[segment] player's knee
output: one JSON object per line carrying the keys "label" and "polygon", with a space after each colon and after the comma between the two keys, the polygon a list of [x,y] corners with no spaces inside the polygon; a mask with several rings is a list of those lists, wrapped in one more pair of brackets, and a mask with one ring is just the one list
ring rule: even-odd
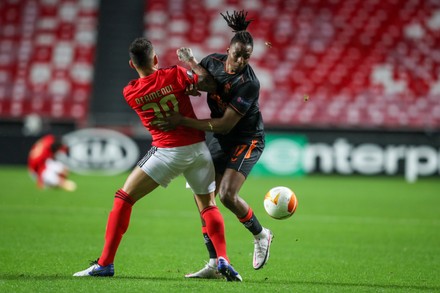
{"label": "player's knee", "polygon": [[236,203],[237,199],[236,193],[233,190],[229,189],[224,189],[220,191],[219,196],[220,200],[224,206],[229,207],[234,207]]}

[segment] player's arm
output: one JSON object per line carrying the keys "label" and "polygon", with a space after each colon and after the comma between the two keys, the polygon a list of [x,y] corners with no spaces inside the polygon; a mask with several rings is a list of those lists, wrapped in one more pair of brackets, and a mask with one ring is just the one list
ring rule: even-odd
{"label": "player's arm", "polygon": [[187,117],[175,112],[171,112],[169,117],[168,115],[165,119],[160,119],[155,122],[155,126],[164,131],[168,131],[173,129],[177,126],[180,125],[193,128],[204,131],[225,134],[229,133],[242,117],[240,114],[230,107],[228,107],[224,114],[221,118],[203,119],[200,120],[192,118]]}
{"label": "player's arm", "polygon": [[183,47],[177,50],[178,59],[183,62],[190,67],[192,71],[198,75],[197,89],[202,91],[211,92],[215,92],[217,86],[215,81],[212,75],[204,68],[200,65],[193,55],[192,50],[188,48]]}
{"label": "player's arm", "polygon": [[242,117],[242,116],[230,107],[228,107],[224,114],[221,118],[215,118],[199,120],[183,116],[181,117],[180,125],[181,125],[197,129],[199,130],[212,132],[217,133],[226,134],[230,132]]}

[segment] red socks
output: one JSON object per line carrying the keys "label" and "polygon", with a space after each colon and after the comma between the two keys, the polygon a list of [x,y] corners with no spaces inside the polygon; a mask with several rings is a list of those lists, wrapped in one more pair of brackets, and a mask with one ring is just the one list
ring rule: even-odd
{"label": "red socks", "polygon": [[[113,208],[109,215],[105,236],[105,242],[103,250],[98,262],[102,266],[106,266],[113,263],[119,245],[124,234],[128,229],[132,208],[132,207],[135,202],[128,194],[121,189],[119,189],[115,195]],[[218,257],[222,256],[229,261],[226,250],[226,246],[224,222],[223,218],[217,206],[212,206],[204,209],[201,213],[201,215],[206,224],[206,231],[214,246]]]}
{"label": "red socks", "polygon": [[247,213],[243,218],[239,218],[239,221],[242,223],[244,223],[250,220],[251,220],[251,219],[253,216],[253,211],[249,206],[249,209]]}
{"label": "red socks", "polygon": [[103,250],[98,262],[102,266],[106,266],[113,263],[119,245],[123,235],[128,228],[132,209],[132,207],[135,202],[126,192],[119,188],[115,195],[114,201],[113,208],[109,215],[105,236],[105,242]]}
{"label": "red socks", "polygon": [[229,261],[226,251],[226,243],[225,236],[224,221],[222,216],[217,206],[210,206],[201,211],[201,215],[206,224],[206,231],[214,246],[217,253],[217,257],[223,257]]}

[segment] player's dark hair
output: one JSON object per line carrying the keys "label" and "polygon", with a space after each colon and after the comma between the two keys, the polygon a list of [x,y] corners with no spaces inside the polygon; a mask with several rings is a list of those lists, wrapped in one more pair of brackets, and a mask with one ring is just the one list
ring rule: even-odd
{"label": "player's dark hair", "polygon": [[251,45],[253,48],[253,38],[251,34],[246,30],[248,26],[253,20],[253,19],[248,20],[246,19],[248,12],[244,12],[244,10],[238,11],[240,12],[234,11],[231,16],[227,10],[225,15],[220,13],[227,22],[228,26],[232,28],[235,34],[230,43],[231,44],[238,42],[240,42],[246,45]]}
{"label": "player's dark hair", "polygon": [[62,141],[60,137],[55,137],[53,142],[50,147],[52,153],[56,153],[58,150],[67,148],[67,147]]}
{"label": "player's dark hair", "polygon": [[151,42],[147,39],[143,37],[139,37],[141,38],[136,38],[131,44],[129,48],[129,55],[131,59],[135,65],[142,68],[146,68],[149,64],[153,50],[153,46]]}

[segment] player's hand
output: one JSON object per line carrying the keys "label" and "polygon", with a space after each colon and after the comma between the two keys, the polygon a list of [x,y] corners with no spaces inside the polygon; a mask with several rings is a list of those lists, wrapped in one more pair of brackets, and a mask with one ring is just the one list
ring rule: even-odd
{"label": "player's hand", "polygon": [[191,59],[194,58],[192,51],[190,48],[182,47],[183,48],[179,48],[176,52],[179,60],[183,62],[187,62]]}
{"label": "player's hand", "polygon": [[201,94],[198,90],[196,85],[192,84],[191,84],[187,86],[185,90],[185,94],[193,96],[201,96]]}
{"label": "player's hand", "polygon": [[180,123],[183,117],[182,115],[177,112],[171,111],[167,112],[167,116],[163,118],[158,118],[152,121],[151,124],[158,128],[160,130],[165,131],[169,131],[175,129]]}

